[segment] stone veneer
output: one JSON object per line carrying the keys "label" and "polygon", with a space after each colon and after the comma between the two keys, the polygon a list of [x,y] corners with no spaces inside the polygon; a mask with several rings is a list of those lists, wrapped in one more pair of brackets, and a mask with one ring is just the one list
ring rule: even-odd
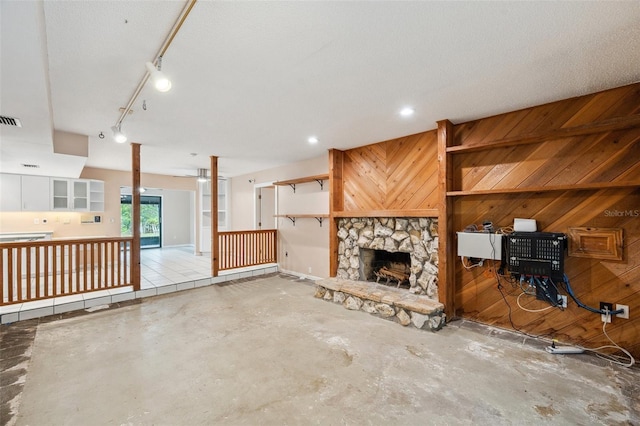
{"label": "stone veneer", "polygon": [[443,305],[424,295],[412,294],[405,290],[369,282],[345,280],[338,278],[330,278],[316,281],[316,288],[315,297],[343,305],[346,309],[355,310],[360,310],[398,323],[404,326],[412,326],[419,329],[436,331],[442,328],[446,322],[446,318]]}
{"label": "stone veneer", "polygon": [[425,295],[434,300],[438,301],[438,231],[437,218],[343,218],[338,221],[338,264],[337,277],[356,281],[361,279],[359,270],[360,262],[360,249],[363,248],[393,252],[404,252],[410,254],[411,263],[409,280],[411,293]]}

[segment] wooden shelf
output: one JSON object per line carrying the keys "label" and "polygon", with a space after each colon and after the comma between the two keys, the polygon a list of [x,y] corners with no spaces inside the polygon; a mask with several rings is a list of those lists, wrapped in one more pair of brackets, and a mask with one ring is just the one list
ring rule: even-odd
{"label": "wooden shelf", "polygon": [[274,215],[274,217],[283,217],[287,218],[291,220],[294,226],[295,226],[296,219],[301,218],[313,218],[317,220],[319,222],[320,226],[322,226],[323,220],[324,218],[328,218],[330,216],[327,214],[281,214],[277,215]]}
{"label": "wooden shelf", "polygon": [[279,186],[290,186],[293,188],[294,194],[296,189],[296,185],[305,183],[316,182],[320,185],[322,191],[324,185],[324,181],[329,179],[329,174],[324,174],[322,175],[317,175],[288,180],[277,181],[272,184]]}
{"label": "wooden shelf", "polygon": [[594,123],[567,128],[563,128],[541,133],[537,133],[492,141],[468,146],[451,146],[446,148],[446,152],[452,154],[467,153],[491,149],[539,143],[578,136],[619,130],[636,127],[640,127],[640,115],[633,115],[626,117],[619,117]]}
{"label": "wooden shelf", "polygon": [[369,210],[363,211],[359,210],[347,211],[337,211],[333,212],[333,216],[338,218],[351,217],[437,217],[439,212],[438,209],[417,209],[415,210]]}
{"label": "wooden shelf", "polygon": [[499,194],[508,194],[531,193],[542,192],[565,191],[590,190],[611,189],[619,188],[640,187],[640,183],[634,182],[604,182],[602,183],[578,184],[537,187],[496,189],[480,190],[447,191],[447,196],[451,197],[456,196],[480,195]]}

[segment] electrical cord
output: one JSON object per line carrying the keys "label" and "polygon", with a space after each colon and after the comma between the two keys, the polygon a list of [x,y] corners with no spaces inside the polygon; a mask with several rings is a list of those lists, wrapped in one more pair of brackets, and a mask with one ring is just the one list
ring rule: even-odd
{"label": "electrical cord", "polygon": [[521,309],[524,311],[532,313],[536,313],[541,312],[554,308],[556,306],[550,305],[544,308],[538,309],[533,310],[525,308],[521,305],[520,300],[521,296],[525,295],[525,294],[529,295],[528,293],[522,292],[517,298],[516,300],[519,307]]}
{"label": "electrical cord", "polygon": [[463,266],[466,270],[470,270],[474,268],[482,266],[482,264],[480,263],[472,264],[468,266],[465,263],[465,257],[463,256],[461,256],[461,261]]}
{"label": "electrical cord", "polygon": [[615,311],[612,311],[597,309],[588,306],[582,303],[574,294],[572,289],[570,285],[569,278],[564,274],[564,282],[565,288],[569,296],[575,301],[578,306],[591,312],[596,313],[602,315],[616,315],[624,312],[623,308]]}
{"label": "electrical cord", "polygon": [[[577,347],[586,351],[594,353],[598,357],[614,364],[629,368],[635,364],[635,360],[631,353],[614,342],[608,334],[607,335],[606,329],[607,321],[604,321],[602,330],[605,336],[613,345],[605,345],[595,348],[589,348],[578,346]],[[629,359],[629,363],[624,363],[618,360],[623,357],[610,354],[603,354],[598,352],[600,349],[611,348],[616,349],[624,353]],[[611,316],[611,313],[607,313],[607,319],[609,320]]]}

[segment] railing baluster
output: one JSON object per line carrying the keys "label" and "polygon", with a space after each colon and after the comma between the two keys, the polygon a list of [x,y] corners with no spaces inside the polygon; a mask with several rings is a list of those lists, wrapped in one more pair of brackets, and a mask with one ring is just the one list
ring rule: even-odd
{"label": "railing baluster", "polygon": [[18,301],[23,301],[23,293],[22,288],[23,290],[22,279],[22,247],[17,248],[16,270],[17,269],[16,277],[17,287],[17,293]]}
{"label": "railing baluster", "polygon": [[72,244],[66,244],[67,252],[67,257],[68,263],[67,267],[68,271],[67,272],[68,280],[67,285],[68,283],[68,288],[62,290],[62,294],[68,294],[73,292],[73,266],[74,252]]}
{"label": "railing baluster", "polygon": [[97,244],[98,250],[97,257],[98,261],[97,268],[98,282],[100,286],[100,288],[103,288],[107,285],[103,282],[102,277],[102,270],[103,266],[102,249],[103,244],[104,243],[100,242]]}
{"label": "railing baluster", "polygon": [[131,238],[116,237],[67,241],[37,241],[0,243],[0,305],[12,304],[93,291],[106,287],[112,287],[130,285],[131,266],[129,257],[131,248]]}
{"label": "railing baluster", "polygon": [[[55,245],[51,248],[53,248],[52,259],[52,279],[53,283],[52,288],[52,293],[54,296],[57,292],[58,278],[58,261],[57,263],[58,255],[58,250],[59,246]],[[51,296],[48,293],[47,296]]]}
{"label": "railing baluster", "polygon": [[4,303],[5,291],[5,285],[7,282],[4,275],[4,270],[5,248],[0,248],[0,304]]}
{"label": "railing baluster", "polygon": [[120,244],[116,242],[116,250],[118,262],[117,269],[118,273],[117,274],[117,283],[119,287],[122,283],[122,276],[121,272],[122,264],[122,254],[120,250]]}
{"label": "railing baluster", "polygon": [[8,277],[7,281],[8,289],[8,297],[9,302],[15,302],[14,298],[13,285],[14,280],[13,263],[13,252],[14,248],[8,248],[7,255],[7,263],[8,269],[7,267]]}
{"label": "railing baluster", "polygon": [[35,296],[37,299],[41,298],[40,284],[40,264],[41,260],[40,255],[41,247],[37,246],[35,248],[34,246],[35,254]]}
{"label": "railing baluster", "polygon": [[31,272],[31,248],[29,247],[24,248],[26,259],[26,272],[25,276],[26,276],[25,280],[26,288],[26,300],[32,300]]}
{"label": "railing baluster", "polygon": [[226,270],[269,263],[275,262],[276,258],[277,230],[253,230],[251,231],[242,231],[220,232],[217,243],[220,251],[220,270]]}
{"label": "railing baluster", "polygon": [[112,286],[116,284],[114,272],[115,268],[115,244],[112,242],[109,243],[110,251],[110,262],[111,260],[110,267],[110,278],[109,282],[110,286]]}

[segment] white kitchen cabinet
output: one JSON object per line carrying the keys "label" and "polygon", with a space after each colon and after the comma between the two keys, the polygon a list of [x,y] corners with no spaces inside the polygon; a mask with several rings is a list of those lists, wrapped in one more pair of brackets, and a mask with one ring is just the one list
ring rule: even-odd
{"label": "white kitchen cabinet", "polygon": [[21,202],[21,175],[5,174],[0,174],[0,211],[4,211],[8,212],[15,211],[22,211]]}
{"label": "white kitchen cabinet", "polygon": [[51,178],[51,209],[55,211],[90,211],[90,181],[81,179]]}
{"label": "white kitchen cabinet", "polygon": [[50,178],[46,176],[39,176],[23,175],[21,178],[21,195],[22,211],[50,211]]}
{"label": "white kitchen cabinet", "polygon": [[89,184],[90,192],[90,212],[104,212],[104,182],[97,180],[91,180]]}
{"label": "white kitchen cabinet", "polygon": [[98,180],[76,179],[28,175],[0,174],[0,211],[28,211],[32,212],[41,211],[85,211],[100,212],[104,211],[104,182]]}
{"label": "white kitchen cabinet", "polygon": [[53,210],[70,210],[71,208],[70,189],[69,180],[60,178],[50,178],[51,186],[51,197],[52,195],[51,208]]}

